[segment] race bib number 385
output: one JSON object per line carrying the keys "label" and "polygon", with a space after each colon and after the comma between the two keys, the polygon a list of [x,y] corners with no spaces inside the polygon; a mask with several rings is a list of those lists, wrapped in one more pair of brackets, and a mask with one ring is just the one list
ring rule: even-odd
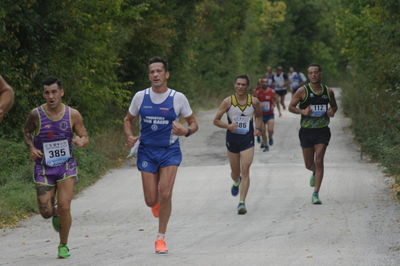
{"label": "race bib number 385", "polygon": [[58,141],[43,143],[43,147],[46,165],[52,167],[60,165],[64,163],[70,158],[71,158],[68,140],[61,140],[59,141]]}

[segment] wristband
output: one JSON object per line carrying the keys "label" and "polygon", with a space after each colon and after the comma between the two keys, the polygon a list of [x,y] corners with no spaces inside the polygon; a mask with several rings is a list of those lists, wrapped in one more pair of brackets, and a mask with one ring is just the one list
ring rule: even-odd
{"label": "wristband", "polygon": [[256,128],[256,130],[262,131],[262,129],[260,128]]}
{"label": "wristband", "polygon": [[192,131],[190,127],[186,128],[188,129],[188,133],[184,136],[186,137],[189,137],[192,133]]}

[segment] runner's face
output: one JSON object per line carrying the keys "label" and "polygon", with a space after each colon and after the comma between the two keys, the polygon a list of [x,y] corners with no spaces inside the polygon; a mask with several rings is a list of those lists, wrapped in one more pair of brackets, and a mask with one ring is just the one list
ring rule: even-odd
{"label": "runner's face", "polygon": [[149,79],[151,82],[152,87],[157,88],[167,87],[167,81],[169,77],[169,72],[166,72],[164,66],[161,62],[156,62],[158,63],[153,63],[149,65]]}
{"label": "runner's face", "polygon": [[320,68],[316,66],[312,66],[308,68],[308,78],[312,84],[319,84],[321,80],[322,76],[322,74],[319,69]]}
{"label": "runner's face", "polygon": [[61,88],[60,90],[59,86],[55,83],[51,85],[44,85],[44,88],[43,95],[46,101],[47,106],[51,108],[55,108],[59,106],[61,104],[61,100],[64,94],[64,92]]}
{"label": "runner's face", "polygon": [[248,86],[247,81],[247,80],[242,78],[238,78],[236,81],[234,86],[238,95],[243,95],[247,93]]}
{"label": "runner's face", "polygon": [[264,90],[265,89],[269,86],[268,85],[267,79],[262,79],[261,82],[261,86]]}

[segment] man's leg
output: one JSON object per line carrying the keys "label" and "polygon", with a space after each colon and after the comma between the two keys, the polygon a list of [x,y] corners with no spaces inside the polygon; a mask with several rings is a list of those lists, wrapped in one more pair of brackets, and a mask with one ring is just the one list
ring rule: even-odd
{"label": "man's leg", "polygon": [[159,220],[159,234],[165,234],[167,229],[168,222],[170,217],[172,206],[172,194],[175,180],[178,168],[179,167],[175,165],[170,165],[172,166],[161,167],[159,171],[159,197],[160,201]]}
{"label": "man's leg", "polygon": [[250,167],[252,163],[254,155],[254,147],[252,147],[248,149],[241,152],[240,151],[240,155],[241,175],[242,179],[240,187],[240,201],[245,201],[250,184],[250,177],[249,175],[250,171]]}
{"label": "man's leg", "polygon": [[38,184],[36,184],[37,198],[38,205],[40,214],[43,218],[47,219],[51,217],[55,214],[56,209],[55,211],[54,203],[56,187],[54,186],[50,186]]}
{"label": "man's leg", "polygon": [[147,206],[152,207],[155,205],[159,202],[158,198],[159,188],[159,173],[153,173],[149,172],[141,171],[143,190],[144,194],[145,202]]}
{"label": "man's leg", "polygon": [[267,123],[268,134],[269,142],[270,145],[273,145],[273,140],[272,142],[274,130],[274,119],[269,119]]}
{"label": "man's leg", "polygon": [[314,150],[314,147],[309,147],[311,148],[302,148],[303,154],[303,156],[305,164],[306,169],[307,169],[313,172],[314,174],[315,170]]}
{"label": "man's leg", "polygon": [[281,95],[280,98],[281,104],[284,110],[286,109],[285,102],[285,94]]}
{"label": "man's leg", "polygon": [[263,121],[262,136],[262,147],[268,146],[268,141],[267,132],[268,130],[267,123],[264,123]]}
{"label": "man's leg", "polygon": [[315,146],[314,144],[315,156],[315,185],[314,190],[315,192],[319,192],[321,185],[323,177],[324,171],[324,156],[326,151],[327,145],[325,144],[316,144]]}
{"label": "man's leg", "polygon": [[71,203],[73,196],[73,190],[75,179],[76,178],[73,177],[57,182],[57,198],[58,204],[57,208],[58,214],[60,218],[61,229],[59,233],[60,237],[60,243],[65,245],[68,243],[68,239],[70,228],[72,223],[71,212]]}
{"label": "man's leg", "polygon": [[240,173],[240,153],[235,153],[228,151],[227,152],[229,161],[231,169],[231,177],[234,182],[238,182],[239,181]]}

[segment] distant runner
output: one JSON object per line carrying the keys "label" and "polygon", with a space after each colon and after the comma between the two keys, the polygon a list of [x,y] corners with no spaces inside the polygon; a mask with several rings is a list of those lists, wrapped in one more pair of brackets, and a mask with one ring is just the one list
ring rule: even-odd
{"label": "distant runner", "polygon": [[69,249],[67,245],[69,233],[72,221],[70,208],[73,195],[73,191],[74,183],[77,182],[77,164],[73,156],[73,149],[72,145],[79,147],[83,147],[89,143],[87,132],[84,126],[81,114],[76,110],[62,103],[62,99],[64,92],[60,80],[53,78],[49,78],[43,82],[43,93],[46,103],[32,110],[25,124],[24,131],[24,140],[29,148],[30,158],[35,161],[34,172],[34,181],[36,185],[38,203],[40,214],[47,219],[51,217],[54,229],[59,232],[60,242],[58,248],[58,258],[66,258],[70,257]]}
{"label": "distant runner", "polygon": [[[236,90],[235,94],[224,99],[218,109],[213,122],[218,127],[227,129],[226,138],[226,144],[228,157],[231,169],[231,177],[234,183],[231,188],[231,192],[232,196],[237,196],[239,192],[240,185],[240,200],[237,208],[238,214],[242,215],[247,213],[245,202],[250,183],[250,167],[252,163],[254,154],[254,135],[260,136],[262,131],[262,114],[260,104],[257,98],[247,93],[250,82],[247,75],[240,75],[235,78],[234,86]],[[225,112],[227,115],[228,123],[223,122],[221,119]],[[253,122],[253,115],[256,119],[256,130],[254,133]]]}
{"label": "distant runner", "polygon": [[[264,124],[262,128],[262,138],[263,142],[261,144],[261,148],[263,149],[263,153],[269,151],[269,146],[272,146],[274,142],[273,140],[274,126],[274,108],[277,101],[277,96],[274,90],[270,87],[268,87],[266,78],[261,79],[261,88],[256,90],[254,96],[256,96],[260,102],[262,107],[263,121]],[[279,104],[277,106],[279,114],[279,117],[281,117],[281,112]]]}
{"label": "distant runner", "polygon": [[278,65],[276,73],[274,75],[274,85],[275,83],[274,89],[278,96],[280,104],[282,105],[283,109],[286,109],[285,102],[285,96],[287,93],[287,88],[289,84],[289,80],[287,74],[283,72],[283,67]]}
{"label": "distant runner", "polygon": [[290,86],[292,93],[292,97],[298,89],[299,88],[306,84],[307,80],[303,73],[296,71],[297,70],[293,67],[290,67],[288,76],[290,81]]}
{"label": "distant runner", "polygon": [[[319,194],[324,172],[324,157],[331,135],[329,127],[330,117],[333,117],[338,109],[334,94],[334,92],[325,85],[321,83],[322,75],[322,70],[320,66],[316,64],[311,64],[308,68],[308,78],[310,82],[299,89],[293,96],[289,106],[289,111],[296,114],[301,114],[301,127],[299,132],[299,136],[306,168],[313,172],[310,181],[310,186],[314,187],[314,191],[312,195],[312,204],[322,204],[319,198]],[[300,109],[296,107],[300,103]]]}

